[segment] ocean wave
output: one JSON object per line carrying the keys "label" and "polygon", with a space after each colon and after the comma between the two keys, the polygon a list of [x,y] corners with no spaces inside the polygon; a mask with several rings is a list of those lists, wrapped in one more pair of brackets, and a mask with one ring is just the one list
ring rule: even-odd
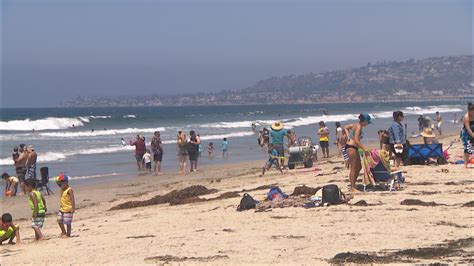
{"label": "ocean wave", "polygon": [[[254,133],[250,131],[243,131],[239,132],[235,132],[226,134],[204,135],[200,136],[201,140],[221,140],[224,138],[233,138],[249,136],[254,135]],[[176,140],[167,140],[162,142],[164,143],[162,144],[175,144],[176,142]]]}
{"label": "ocean wave", "polygon": [[39,136],[52,137],[64,138],[85,137],[105,136],[125,134],[138,133],[152,133],[156,131],[160,131],[162,132],[166,130],[165,128],[162,127],[158,128],[133,128],[119,129],[97,130],[93,131],[95,132],[90,131],[68,132],[50,132],[40,133]]}
{"label": "ocean wave", "polygon": [[111,117],[109,116],[81,116],[77,117],[47,117],[42,119],[34,120],[26,119],[22,120],[0,121],[0,131],[29,131],[36,130],[34,131],[47,130],[58,130],[71,128],[74,124],[75,127],[80,127],[84,126],[84,123],[89,123],[91,119],[106,119]]}
{"label": "ocean wave", "polygon": [[123,118],[136,118],[136,115],[132,115],[134,114],[130,115],[124,115]]}

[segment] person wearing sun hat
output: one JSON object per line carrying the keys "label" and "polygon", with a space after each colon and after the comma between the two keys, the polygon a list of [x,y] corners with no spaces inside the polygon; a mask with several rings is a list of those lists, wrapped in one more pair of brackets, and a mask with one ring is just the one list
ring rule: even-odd
{"label": "person wearing sun hat", "polygon": [[60,207],[57,218],[58,224],[61,230],[61,234],[60,237],[71,237],[71,226],[73,218],[73,214],[75,211],[75,200],[73,191],[71,187],[69,186],[68,181],[69,180],[68,176],[62,173],[56,177],[55,180],[58,186],[61,188]]}
{"label": "person wearing sun hat", "polygon": [[421,135],[423,138],[424,144],[438,144],[438,142],[432,128],[424,128],[423,133],[422,131]]}
{"label": "person wearing sun hat", "polygon": [[273,123],[272,123],[271,127],[272,131],[270,135],[271,137],[271,143],[273,144],[273,148],[277,150],[281,159],[280,158],[281,164],[279,165],[285,165],[284,150],[284,139],[288,134],[287,130],[284,129],[284,126],[282,122],[278,121],[277,121]]}

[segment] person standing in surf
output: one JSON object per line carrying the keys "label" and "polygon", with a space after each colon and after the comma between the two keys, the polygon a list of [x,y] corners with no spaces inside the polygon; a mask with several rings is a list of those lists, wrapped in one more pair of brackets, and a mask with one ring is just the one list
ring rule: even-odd
{"label": "person standing in surf", "polygon": [[130,143],[131,146],[135,146],[135,153],[134,153],[137,165],[138,172],[139,171],[140,171],[144,168],[142,162],[143,156],[145,153],[146,147],[144,139],[139,135],[137,135],[135,141]]}
{"label": "person standing in surf", "polygon": [[198,140],[197,136],[195,132],[196,131],[190,131],[189,134],[190,134],[190,138],[187,144],[187,150],[190,162],[190,172],[198,171],[197,170],[197,163],[199,151],[199,148],[200,140]]}
{"label": "person standing in surf", "polygon": [[155,131],[153,137],[151,141],[151,147],[153,155],[153,162],[154,160],[153,171],[154,175],[162,175],[161,169],[161,165],[163,156],[163,147],[161,139],[161,136],[159,131]]}
{"label": "person standing in surf", "polygon": [[438,131],[439,135],[442,135],[442,131],[441,128],[443,120],[441,115],[437,110],[436,115],[436,128]]}
{"label": "person standing in surf", "polygon": [[187,142],[188,144],[187,138],[185,133],[180,131],[178,135],[177,142],[178,151],[179,169],[180,169],[179,174],[183,174],[186,175],[186,162],[188,154],[187,151]]}
{"label": "person standing in surf", "polygon": [[369,114],[359,114],[359,122],[345,126],[344,129],[348,139],[346,144],[345,149],[349,158],[350,171],[349,175],[350,185],[350,192],[360,192],[356,187],[356,181],[362,168],[361,160],[359,152],[365,152],[366,154],[370,152],[366,146],[362,144],[361,140],[363,137],[363,128],[371,123],[371,118]]}
{"label": "person standing in surf", "polygon": [[27,164],[26,162],[27,174],[28,178],[32,178],[36,180],[36,172],[37,164],[36,166],[37,160],[37,153],[35,152],[35,148],[31,145],[30,144],[26,150],[28,155]]}

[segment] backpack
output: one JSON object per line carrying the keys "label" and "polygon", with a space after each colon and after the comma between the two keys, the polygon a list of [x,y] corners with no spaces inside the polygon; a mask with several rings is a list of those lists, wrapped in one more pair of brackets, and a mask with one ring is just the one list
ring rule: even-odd
{"label": "backpack", "polygon": [[344,194],[339,190],[338,186],[333,184],[331,184],[323,186],[322,191],[322,202],[324,203],[335,204],[339,204],[345,202],[346,198]]}
{"label": "backpack", "polygon": [[242,211],[256,208],[256,203],[255,201],[249,194],[245,193],[242,198],[239,205],[238,204],[237,211]]}

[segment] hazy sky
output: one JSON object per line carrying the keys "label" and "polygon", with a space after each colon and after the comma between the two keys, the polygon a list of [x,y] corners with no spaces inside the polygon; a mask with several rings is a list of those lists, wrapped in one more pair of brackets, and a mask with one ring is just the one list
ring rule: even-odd
{"label": "hazy sky", "polygon": [[39,0],[2,0],[2,63],[2,106],[55,106],[61,101],[78,95],[87,96],[121,95],[158,93],[167,94],[242,88],[252,85],[259,80],[273,76],[324,71],[363,65],[370,61],[401,60],[434,56],[472,54],[473,47],[472,20],[473,7],[471,1],[446,0],[368,1],[326,1],[214,0],[171,0],[167,1],[117,0],[59,0],[55,1]]}

